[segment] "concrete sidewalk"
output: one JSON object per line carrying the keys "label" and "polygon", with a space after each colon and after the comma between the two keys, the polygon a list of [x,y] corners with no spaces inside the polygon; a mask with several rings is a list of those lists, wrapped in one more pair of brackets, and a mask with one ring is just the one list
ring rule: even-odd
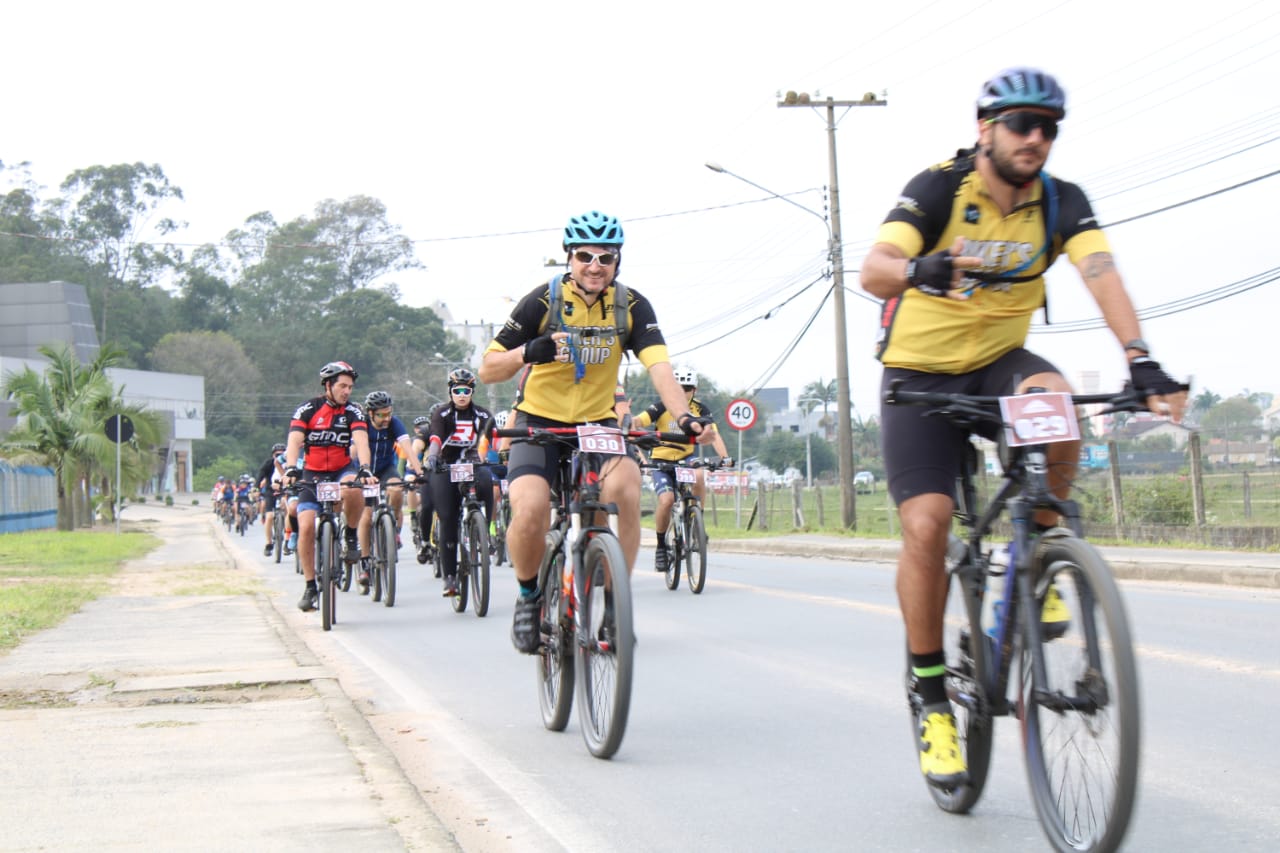
{"label": "concrete sidewalk", "polygon": [[119,573],[109,594],[89,604],[58,627],[31,637],[0,661],[0,829],[1,850],[100,850],[104,849],[373,851],[459,849],[337,682],[334,673],[312,655],[262,593],[254,575],[237,567],[213,534],[208,506],[186,506],[129,506],[124,518],[163,537],[164,545]]}

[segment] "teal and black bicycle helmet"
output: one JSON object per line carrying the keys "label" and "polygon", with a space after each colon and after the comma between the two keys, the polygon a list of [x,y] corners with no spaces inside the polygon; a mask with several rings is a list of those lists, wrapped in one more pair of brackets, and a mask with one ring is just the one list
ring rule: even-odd
{"label": "teal and black bicycle helmet", "polygon": [[586,245],[612,246],[621,247],[624,242],[624,233],[621,224],[616,218],[597,211],[592,211],[581,215],[571,217],[565,227],[564,232],[563,247],[566,252],[573,246]]}
{"label": "teal and black bicycle helmet", "polygon": [[1015,67],[1000,71],[984,84],[976,103],[978,119],[986,118],[1010,108],[1033,107],[1052,110],[1060,121],[1065,115],[1065,92],[1052,75],[1038,69],[1026,67]]}

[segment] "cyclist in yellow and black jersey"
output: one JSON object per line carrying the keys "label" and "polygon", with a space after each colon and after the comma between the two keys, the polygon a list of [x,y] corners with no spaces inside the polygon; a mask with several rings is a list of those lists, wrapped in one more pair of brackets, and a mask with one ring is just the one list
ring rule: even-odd
{"label": "cyclist in yellow and black jersey", "polygon": [[[1024,348],[1032,314],[1045,303],[1044,272],[1063,251],[1074,264],[1127,358],[1134,386],[1147,394],[1150,409],[1180,419],[1187,393],[1150,358],[1134,307],[1082,189],[1043,171],[1065,112],[1065,93],[1054,77],[1032,67],[1002,70],[984,85],[976,103],[978,140],[974,148],[913,178],[887,217],[860,271],[863,288],[884,301],[878,355],[885,367],[881,387],[900,380],[906,389],[1000,396],[1035,388],[1068,393],[1070,386],[1055,365]],[[946,591],[945,552],[954,510],[954,490],[968,434],[918,407],[883,405],[881,431],[889,490],[899,511],[903,539],[897,570],[897,590],[908,640],[911,667],[922,704],[918,745],[921,770],[930,784],[949,789],[968,779],[945,686],[942,636]],[[1067,497],[1078,457],[1078,442],[1057,442],[1047,449],[1051,484],[1059,497]],[[1045,596],[1040,620],[1046,624],[1071,618],[1056,593]],[[1058,520],[1044,511],[1034,519],[1041,530]]]}
{"label": "cyclist in yellow and black jersey", "polygon": [[[666,546],[666,537],[670,524],[675,498],[675,485],[671,473],[653,468],[650,475],[657,500],[654,522],[657,543],[654,566],[656,571],[664,573],[669,569],[670,553]],[[697,376],[692,369],[676,368],[673,375],[684,391],[688,408],[695,416],[713,420],[711,412],[702,401],[696,398]],[[663,403],[657,402],[635,417],[633,423],[638,428],[654,427],[657,431],[667,432],[679,429]],[[678,462],[692,456],[694,448],[688,445],[676,446],[662,445],[649,452],[652,460],[662,462]],[[715,432],[711,445],[727,467],[734,464],[714,423],[710,428]],[[705,499],[706,480],[704,470],[697,470],[693,490],[699,500]]]}
{"label": "cyclist in yellow and black jersey", "polygon": [[[691,414],[670,366],[667,348],[650,302],[628,287],[625,307],[615,306],[622,284],[616,280],[625,235],[617,218],[594,211],[569,219],[562,244],[567,256],[567,272],[524,296],[483,356],[479,378],[487,385],[505,381],[524,371],[518,384],[514,428],[571,426],[586,423],[615,425],[614,392],[624,348],[632,351],[646,368],[661,400],[676,414],[675,422],[689,435],[700,435],[706,421]],[[508,460],[508,494],[513,511],[506,539],[520,588],[513,621],[512,642],[521,653],[536,653],[539,640],[537,575],[549,521],[550,482],[557,476],[559,450],[514,440]],[[641,475],[638,464],[627,455],[608,462],[601,472],[601,501],[618,506],[618,538],[631,571],[639,548]],[[559,318],[550,317],[552,304],[563,304]],[[615,310],[627,310],[626,323],[620,323]],[[699,440],[711,440],[710,429]],[[626,341],[619,338],[625,326]]]}

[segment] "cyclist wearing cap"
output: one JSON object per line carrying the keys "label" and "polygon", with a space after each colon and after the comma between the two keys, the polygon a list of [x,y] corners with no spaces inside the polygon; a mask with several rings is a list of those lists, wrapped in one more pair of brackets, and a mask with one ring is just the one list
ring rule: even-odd
{"label": "cyclist wearing cap", "polygon": [[[393,398],[386,391],[373,391],[366,396],[364,409],[368,420],[368,437],[371,453],[371,472],[387,490],[387,501],[395,514],[398,547],[401,541],[399,532],[402,522],[403,484],[398,467],[398,456],[404,456],[414,479],[422,476],[423,470],[419,461],[414,457],[408,432],[403,423],[393,412]],[[368,592],[371,561],[370,538],[375,501],[368,499],[359,524],[359,538],[361,549],[361,563],[358,581],[362,592]]]}
{"label": "cyclist wearing cap", "polygon": [[[319,509],[314,483],[324,481],[350,482],[358,477],[366,483],[377,483],[369,468],[371,457],[365,416],[360,406],[350,400],[358,372],[345,361],[335,361],[322,366],[319,375],[325,393],[303,403],[293,414],[286,450],[285,475],[287,484],[301,477],[297,515],[299,536],[297,549],[306,584],[298,606],[303,612],[316,609],[318,594],[315,578],[315,517]],[[349,522],[359,519],[365,506],[361,489],[343,489],[340,506],[346,523],[344,560],[348,563],[357,562],[359,554],[357,531]],[[298,471],[299,458],[305,451],[305,469]]]}
{"label": "cyclist wearing cap", "polygon": [[475,463],[474,478],[476,493],[485,503],[486,518],[492,518],[492,483],[489,468],[482,466],[494,418],[488,410],[475,404],[473,400],[477,377],[470,369],[459,367],[448,375],[450,402],[440,407],[433,416],[429,430],[425,464],[428,474],[434,510],[439,518],[439,543],[445,597],[458,594],[457,569],[457,550],[462,484],[452,482],[446,465],[461,462]]}
{"label": "cyclist wearing cap", "polygon": [[[286,446],[283,442],[273,445],[272,451],[257,471],[255,482],[259,489],[261,508],[263,515],[266,541],[264,555],[271,556],[275,545],[273,541],[274,532],[273,523],[277,500],[277,494],[283,475],[283,456]],[[285,543],[278,543],[282,548]]]}
{"label": "cyclist wearing cap", "polygon": [[[616,281],[625,234],[617,218],[594,211],[569,219],[561,245],[567,254],[567,270],[558,280],[564,308],[558,321],[562,330],[548,333],[551,285],[543,284],[522,298],[484,355],[479,378],[489,384],[505,381],[524,370],[518,386],[514,428],[571,426],[587,423],[615,425],[614,392],[625,345],[649,371],[654,388],[681,428],[693,436],[701,432],[705,421],[691,414],[670,366],[666,345],[650,302],[633,289],[628,289],[628,305],[616,306]],[[513,512],[506,540],[520,588],[513,619],[512,642],[524,654],[538,651],[540,597],[537,575],[549,522],[550,483],[557,474],[557,449],[516,440],[512,444],[508,464],[508,494]],[[633,568],[640,541],[640,468],[631,456],[612,459],[601,472],[601,501],[618,506],[618,534],[629,568]],[[614,311],[628,311],[626,345],[618,339]]]}
{"label": "cyclist wearing cap", "polygon": [[[649,471],[657,501],[654,517],[654,525],[657,542],[654,567],[657,572],[665,573],[669,567],[670,553],[665,542],[675,498],[675,486],[671,472],[654,468]],[[686,408],[696,415],[711,420],[711,410],[701,401],[696,398],[697,376],[693,369],[675,368],[674,376],[684,392]],[[663,403],[658,401],[634,418],[634,425],[638,428],[653,427],[661,432],[674,431],[677,427]],[[663,445],[650,452],[651,459],[661,462],[678,462],[692,456],[694,448],[687,445],[677,446]],[[728,466],[733,464],[719,431],[713,429],[714,434],[712,445],[716,453],[720,455]],[[705,499],[706,480],[704,470],[697,470],[693,491],[700,501]]]}
{"label": "cyclist wearing cap", "polygon": [[[434,518],[434,506],[431,493],[431,487],[424,467],[424,476],[418,480],[411,503],[411,516],[416,502],[419,539],[419,549],[417,557],[420,564],[425,564],[433,559],[430,540],[432,523]],[[411,454],[421,463],[425,463],[431,420],[443,405],[443,400],[432,405],[427,415],[416,418],[414,422],[414,434],[411,444]]]}
{"label": "cyclist wearing cap", "polygon": [[[1023,348],[1033,313],[1046,304],[1044,272],[1064,252],[1079,273],[1128,360],[1134,386],[1148,394],[1150,408],[1179,420],[1186,403],[1186,392],[1152,360],[1135,311],[1086,195],[1079,187],[1051,176],[1043,170],[1065,113],[1065,94],[1053,76],[1031,67],[1003,70],[984,85],[977,101],[977,144],[912,178],[884,222],[860,272],[863,288],[884,301],[877,355],[884,365],[882,388],[899,379],[905,389],[1005,395],[1035,387],[1066,393],[1072,388],[1053,364]],[[942,627],[946,593],[945,552],[966,435],[942,418],[928,418],[920,407],[884,405],[880,414],[889,489],[899,509],[903,539],[898,565],[897,589],[907,634],[912,672],[924,706],[919,723],[920,767],[930,784],[951,789],[968,778],[943,680]],[[1074,475],[1079,445],[1063,441],[1049,445],[1049,469],[1056,493],[1065,499]],[[1052,589],[1043,602],[1041,620],[1049,626],[1071,617]],[[1042,531],[1057,521],[1045,512],[1035,520]]]}

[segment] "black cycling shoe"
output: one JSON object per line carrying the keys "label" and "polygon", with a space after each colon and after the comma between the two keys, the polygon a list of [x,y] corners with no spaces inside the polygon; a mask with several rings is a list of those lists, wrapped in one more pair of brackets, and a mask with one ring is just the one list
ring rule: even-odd
{"label": "black cycling shoe", "polygon": [[670,564],[670,554],[666,546],[659,545],[655,553],[655,561],[654,566],[656,572],[665,573],[669,570]]}
{"label": "black cycling shoe", "polygon": [[271,556],[273,553],[273,544],[269,543],[265,545],[264,552],[264,556]]}
{"label": "black cycling shoe", "polygon": [[354,540],[346,540],[342,557],[344,562],[350,565],[355,563],[360,560],[359,546],[358,541]]}
{"label": "black cycling shoe", "polygon": [[511,635],[513,644],[517,651],[526,654],[533,654],[537,652],[541,643],[540,630],[540,614],[542,598],[540,593],[527,597],[520,594],[515,605]]}
{"label": "black cycling shoe", "polygon": [[459,589],[457,575],[446,577],[442,594],[445,597],[452,597],[458,595]]}
{"label": "black cycling shoe", "polygon": [[298,607],[301,611],[306,612],[317,610],[318,600],[318,589],[312,586],[307,586],[301,598],[298,603]]}
{"label": "black cycling shoe", "polygon": [[361,594],[368,594],[370,585],[370,573],[372,557],[361,557],[359,572],[357,576],[357,583],[360,589]]}

